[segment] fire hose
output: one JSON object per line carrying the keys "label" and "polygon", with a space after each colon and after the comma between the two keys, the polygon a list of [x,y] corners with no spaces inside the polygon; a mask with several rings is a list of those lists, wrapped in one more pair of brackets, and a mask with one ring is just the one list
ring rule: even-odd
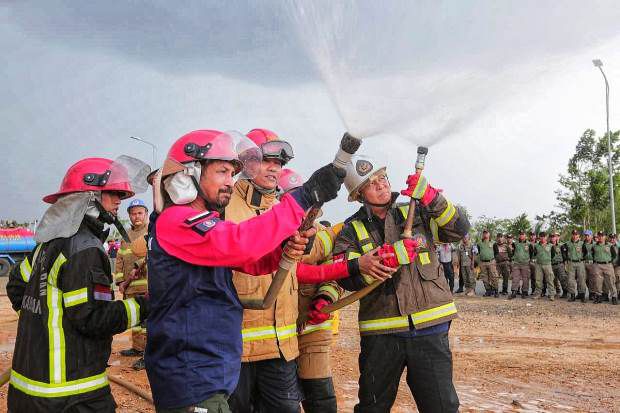
{"label": "fire hose", "polygon": [[[368,295],[380,285],[384,282],[376,279],[374,282],[361,289],[350,294],[332,304],[326,306],[321,309],[321,312],[325,314],[331,313],[351,304]],[[416,200],[411,197],[408,212],[403,231],[401,235],[402,239],[412,239],[412,230],[415,216]],[[420,145],[417,150],[417,157],[415,165],[416,173],[420,173],[424,170],[425,159],[429,149]]]}
{"label": "fire hose", "polygon": [[[273,278],[268,290],[263,299],[242,299],[241,302],[244,309],[263,310],[272,307],[290,271],[297,263],[299,259],[290,257],[285,251],[282,255],[277,272]],[[339,149],[332,164],[337,168],[345,169],[347,163],[350,162],[351,157],[357,150],[361,144],[361,140],[347,133],[345,133],[341,140]],[[311,208],[304,219],[300,227],[300,231],[310,230],[323,205],[317,202]]]}

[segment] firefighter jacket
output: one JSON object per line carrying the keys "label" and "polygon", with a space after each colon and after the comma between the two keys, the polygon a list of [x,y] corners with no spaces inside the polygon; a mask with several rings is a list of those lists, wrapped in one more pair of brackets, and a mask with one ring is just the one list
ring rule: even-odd
{"label": "firefighter jacket", "polygon": [[[457,317],[457,310],[449,287],[435,253],[435,242],[455,242],[460,240],[470,227],[467,218],[439,193],[426,207],[420,206],[416,208],[413,229],[413,238],[419,243],[418,254],[414,262],[400,267],[396,273],[361,300],[358,316],[360,335],[373,335],[409,331],[411,325],[417,330],[441,324]],[[359,256],[384,243],[393,243],[399,240],[404,226],[409,205],[395,205],[390,208],[384,221],[371,214],[370,209],[364,206],[345,222],[345,226],[338,236],[334,250],[334,254],[346,253],[351,267],[349,274],[359,274],[338,282],[347,290],[358,290],[373,281],[370,277],[360,274],[357,260]],[[395,192],[393,199],[397,197]]]}
{"label": "firefighter jacket", "polygon": [[81,400],[97,397],[110,392],[106,369],[111,350],[112,336],[136,325],[147,316],[147,302],[142,298],[133,298],[122,301],[114,301],[110,264],[102,244],[107,234],[103,229],[103,224],[89,217],[85,217],[77,233],[69,238],[58,238],[40,245],[12,273],[6,289],[14,309],[19,312],[18,330],[13,358],[8,399],[8,409],[13,412],[62,411]]}
{"label": "firefighter jacket", "polygon": [[[118,284],[128,279],[133,269],[143,266],[146,255],[146,238],[148,227],[148,222],[132,228],[127,232],[131,242],[121,241],[121,246],[117,254],[115,265],[115,282]],[[138,272],[140,275],[138,279],[132,281],[129,286],[125,291],[125,296],[130,296],[147,293],[147,283],[146,270]]]}
{"label": "firefighter jacket", "polygon": [[[283,357],[288,361],[297,358],[299,354],[297,336],[298,296],[298,283],[295,273],[291,271],[278,295],[273,307],[263,310],[252,310],[244,309],[242,326],[243,348],[242,362],[250,362]],[[226,220],[237,223],[244,221],[262,214],[278,203],[275,193],[269,194],[264,194],[258,191],[249,180],[242,179],[236,182],[230,202],[225,211]],[[274,272],[255,277],[238,271],[233,271],[233,281],[238,294],[241,299],[261,299],[267,294]],[[272,229],[266,226],[262,231],[269,233]]]}
{"label": "firefighter jacket", "polygon": [[[342,296],[343,289],[334,281],[318,284],[300,284],[299,291],[299,313],[298,323],[302,328],[298,337],[300,357],[298,361],[300,377],[304,379],[330,377],[329,356],[334,320],[334,315],[322,323],[314,325],[305,323],[310,305],[315,298],[324,298],[332,304]],[[303,256],[302,262],[309,264],[327,264],[331,263],[333,247],[337,232],[343,227],[338,226],[319,229],[313,242],[312,248],[309,254]]]}
{"label": "firefighter jacket", "polygon": [[148,251],[149,296],[152,310],[147,324],[148,330],[145,363],[156,408],[174,408],[190,406],[205,400],[218,393],[230,395],[237,386],[241,364],[242,344],[241,327],[243,310],[232,281],[232,268],[251,274],[265,274],[277,269],[282,252],[281,243],[298,229],[305,212],[290,195],[285,195],[271,212],[238,224],[220,220],[217,212],[198,211],[188,206],[170,206],[158,215],[153,213],[149,224]]}

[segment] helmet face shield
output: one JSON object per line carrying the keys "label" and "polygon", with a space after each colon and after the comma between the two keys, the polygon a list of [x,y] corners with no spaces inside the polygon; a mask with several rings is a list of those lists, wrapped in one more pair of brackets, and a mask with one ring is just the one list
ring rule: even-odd
{"label": "helmet face shield", "polygon": [[[150,166],[141,160],[125,155],[121,155],[112,162],[110,169],[103,174],[105,179],[105,175],[107,175],[107,182],[102,186],[102,190],[106,190],[106,186],[113,188],[120,186],[126,183],[129,185],[131,191],[135,193],[142,193],[146,191],[148,187],[147,178],[151,171]],[[83,178],[86,180],[92,174],[88,174]]]}
{"label": "helmet face shield", "polygon": [[268,159],[278,159],[284,164],[288,163],[292,159],[294,158],[294,153],[292,147],[288,142],[280,140],[272,140],[264,143],[260,146],[262,153],[263,158]]}

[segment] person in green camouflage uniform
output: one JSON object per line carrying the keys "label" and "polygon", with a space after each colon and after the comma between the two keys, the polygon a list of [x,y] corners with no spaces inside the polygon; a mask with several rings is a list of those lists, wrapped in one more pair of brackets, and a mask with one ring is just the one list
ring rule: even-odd
{"label": "person in green camouflage uniform", "polygon": [[[552,260],[552,268],[554,273],[556,296],[556,298],[566,298],[568,294],[567,277],[565,266],[565,261],[561,249],[561,245],[559,241],[560,237],[560,233],[554,232],[551,236],[551,243],[554,250],[554,256]],[[562,292],[560,295],[560,289]]]}
{"label": "person in green camouflage uniform", "polygon": [[611,295],[613,305],[618,305],[617,294],[615,283],[615,275],[612,263],[616,258],[616,249],[606,242],[606,234],[600,230],[597,235],[597,243],[593,245],[592,252],[593,260],[594,286],[593,291],[595,295],[594,300],[594,304],[602,303],[602,293],[603,283],[605,283]]}
{"label": "person in green camouflage uniform", "polygon": [[562,255],[567,264],[568,276],[568,280],[567,284],[569,296],[568,301],[573,302],[579,298],[584,304],[587,300],[586,293],[586,273],[584,261],[587,253],[586,248],[577,230],[573,230],[571,234],[571,240],[565,243],[561,247]]}
{"label": "person in green camouflage uniform", "polygon": [[490,239],[490,235],[489,231],[485,229],[482,235],[482,240],[477,244],[480,263],[480,278],[483,282],[486,291],[484,297],[493,296],[498,297],[498,276],[494,254],[493,243]]}
{"label": "person in green camouflage uniform", "polygon": [[511,295],[508,299],[515,299],[520,290],[522,298],[526,298],[528,294],[530,278],[530,263],[533,252],[533,247],[526,238],[525,232],[520,231],[518,240],[512,244],[511,248],[512,254],[512,274]]}
{"label": "person in green camouflage uniform", "polygon": [[501,274],[502,280],[502,289],[501,294],[504,295],[508,294],[508,284],[510,276],[510,247],[502,233],[497,233],[496,237],[496,241],[493,246],[496,265],[499,274]]}
{"label": "person in green camouflage uniform", "polygon": [[586,253],[584,259],[585,263],[586,277],[586,284],[588,289],[589,295],[589,299],[592,300],[594,299],[594,293],[593,291],[594,287],[593,282],[594,278],[593,269],[593,259],[592,250],[594,243],[593,238],[593,234],[591,230],[584,230],[584,245]]}
{"label": "person in green camouflage uniform", "polygon": [[535,299],[542,298],[543,279],[546,280],[548,297],[550,301],[554,301],[555,294],[554,277],[552,266],[553,252],[552,245],[547,242],[547,236],[545,232],[540,232],[539,235],[540,241],[534,246],[534,255],[536,259],[537,272],[536,273],[536,288],[531,297]]}
{"label": "person in green camouflage uniform", "polygon": [[465,286],[465,294],[468,296],[475,296],[476,276],[474,270],[474,259],[476,250],[474,245],[471,244],[469,235],[467,233],[462,240],[458,248],[459,262],[459,277],[463,279],[464,283],[458,282]]}
{"label": "person in green camouflage uniform", "polygon": [[[537,273],[536,261],[533,253],[532,253],[529,266],[530,268],[530,280],[531,292],[533,296],[535,290],[536,280],[536,271]],[[536,233],[532,231],[529,234],[529,242],[533,249],[538,241]]]}

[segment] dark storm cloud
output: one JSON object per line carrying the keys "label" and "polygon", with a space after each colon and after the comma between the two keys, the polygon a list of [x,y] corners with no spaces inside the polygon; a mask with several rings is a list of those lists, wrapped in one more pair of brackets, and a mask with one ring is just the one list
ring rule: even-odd
{"label": "dark storm cloud", "polygon": [[58,0],[32,1],[15,2],[6,5],[8,21],[19,26],[23,31],[49,42],[59,43],[67,47],[89,50],[102,49],[154,67],[158,70],[183,75],[189,74],[224,73],[228,76],[269,84],[296,82],[313,77],[312,68],[296,40],[296,33],[279,2],[269,1],[123,1],[89,2]]}

